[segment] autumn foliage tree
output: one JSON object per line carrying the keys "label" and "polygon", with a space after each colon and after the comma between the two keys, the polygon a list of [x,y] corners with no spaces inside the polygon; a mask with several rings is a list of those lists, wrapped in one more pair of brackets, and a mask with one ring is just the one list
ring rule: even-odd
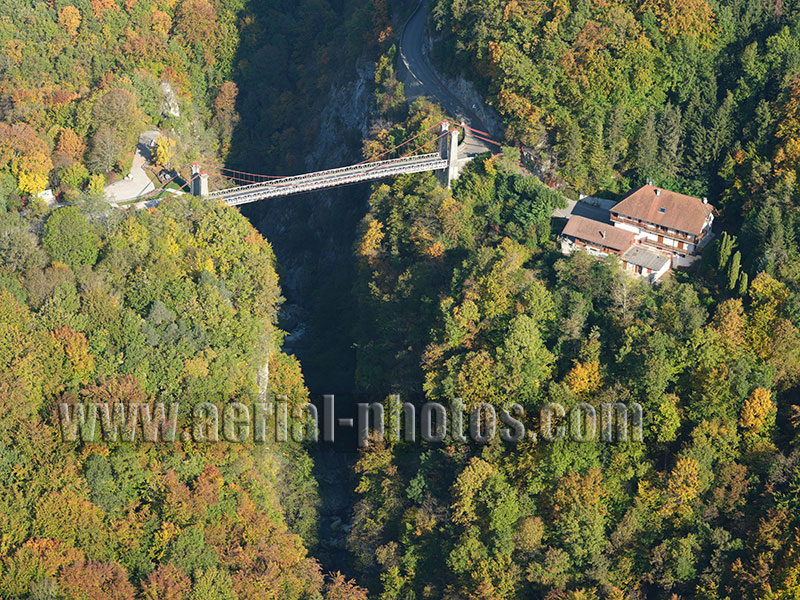
{"label": "autumn foliage tree", "polygon": [[65,29],[69,36],[73,37],[77,35],[78,29],[81,23],[82,19],[80,12],[76,7],[70,5],[66,5],[58,13],[58,24]]}
{"label": "autumn foliage tree", "polygon": [[234,82],[228,81],[222,85],[216,98],[213,105],[215,113],[214,118],[215,124],[224,143],[229,143],[239,119],[239,115],[236,111],[236,100],[239,92],[238,88]]}
{"label": "autumn foliage tree", "polygon": [[354,580],[347,580],[341,572],[337,572],[330,575],[329,580],[326,584],[326,600],[367,600],[367,590],[357,585]]}
{"label": "autumn foliage tree", "polygon": [[[0,240],[15,240],[13,246],[0,241],[3,269],[0,279],[0,433],[21,449],[12,457],[16,468],[0,492],[2,547],[0,551],[0,594],[5,598],[171,599],[270,598],[277,589],[284,600],[322,597],[324,583],[319,563],[309,556],[301,536],[289,530],[289,522],[305,535],[316,530],[314,503],[300,495],[313,493],[310,461],[304,449],[290,441],[277,452],[260,445],[151,444],[125,442],[125,423],[111,436],[110,429],[120,407],[128,420],[140,405],[154,408],[155,399],[166,393],[191,407],[216,395],[250,403],[259,396],[255,373],[263,368],[264,344],[271,343],[270,395],[287,395],[298,404],[309,398],[298,361],[279,352],[281,335],[275,328],[279,291],[270,247],[236,210],[191,199],[164,200],[156,211],[133,211],[98,228],[75,206],[57,208],[45,216],[12,214],[0,221]],[[59,403],[78,411],[77,406],[110,406],[108,418],[100,410],[92,443],[61,438]],[[363,589],[337,578],[329,587],[334,597],[365,598]],[[202,385],[192,385],[190,372],[202,372]],[[11,456],[0,452],[0,468],[5,469]]]}
{"label": "autumn foliage tree", "polygon": [[59,133],[56,146],[56,152],[64,153],[74,160],[80,160],[86,149],[86,145],[72,129],[64,127]]}
{"label": "autumn foliage tree", "polygon": [[9,165],[11,173],[16,177],[18,187],[23,193],[34,194],[43,191],[47,184],[47,177],[52,165],[46,143],[37,134],[34,129],[25,124],[8,125],[0,121],[0,169]]}
{"label": "autumn foliage tree", "polygon": [[62,262],[74,268],[83,265],[92,265],[96,262],[99,251],[100,239],[91,226],[77,208],[67,207],[52,214],[46,222],[43,244],[49,252],[54,261]]}

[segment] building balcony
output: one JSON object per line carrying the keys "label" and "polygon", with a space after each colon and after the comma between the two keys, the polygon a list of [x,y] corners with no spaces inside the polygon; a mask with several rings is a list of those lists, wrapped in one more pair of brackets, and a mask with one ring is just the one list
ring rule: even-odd
{"label": "building balcony", "polygon": [[691,251],[687,248],[680,248],[656,241],[648,239],[644,239],[636,241],[637,244],[654,248],[673,254],[678,254],[683,256],[694,255],[696,251]]}
{"label": "building balcony", "polygon": [[568,236],[558,236],[562,244],[562,251],[567,247],[571,253],[572,250],[584,250],[592,254],[601,256],[612,255],[620,256],[621,252],[617,250],[607,247],[595,242],[589,242],[575,238],[576,239],[571,238]]}
{"label": "building balcony", "polygon": [[675,231],[670,232],[667,228],[664,228],[655,224],[645,222],[641,222],[611,213],[611,221],[629,225],[645,231],[687,243],[696,244],[706,235],[708,229],[704,229],[698,236]]}

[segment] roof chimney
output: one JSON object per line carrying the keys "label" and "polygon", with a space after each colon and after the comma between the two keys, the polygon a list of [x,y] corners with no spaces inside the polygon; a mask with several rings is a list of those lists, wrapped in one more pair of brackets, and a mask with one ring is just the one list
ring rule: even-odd
{"label": "roof chimney", "polygon": [[659,197],[660,195],[661,190],[657,188],[656,187],[655,192],[656,196]]}
{"label": "roof chimney", "polygon": [[703,204],[708,204],[708,200],[707,197],[703,197]]}
{"label": "roof chimney", "polygon": [[605,239],[606,235],[604,231],[600,230],[602,231],[599,232],[602,239]]}

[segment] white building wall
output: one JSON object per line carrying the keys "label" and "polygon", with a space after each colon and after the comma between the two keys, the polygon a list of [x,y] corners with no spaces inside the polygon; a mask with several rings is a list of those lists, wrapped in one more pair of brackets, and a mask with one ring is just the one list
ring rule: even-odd
{"label": "white building wall", "polygon": [[668,272],[670,268],[670,264],[668,261],[660,270],[656,272],[651,276],[651,280],[654,282],[659,280],[662,276]]}
{"label": "white building wall", "polygon": [[641,273],[636,273],[636,266],[626,262],[621,263],[624,270],[629,272],[638,277],[646,278],[649,282],[653,283],[657,281],[670,270],[671,265],[668,260],[658,271],[653,271],[649,269],[643,268]]}
{"label": "white building wall", "polygon": [[612,221],[614,226],[634,233],[639,234],[641,230],[637,227],[626,223],[621,223],[616,221]]}
{"label": "white building wall", "polygon": [[710,213],[707,218],[703,228],[702,231],[710,231],[714,218],[713,213]]}
{"label": "white building wall", "polygon": [[562,254],[569,255],[577,250],[583,250],[594,256],[601,258],[609,256],[609,252],[607,252],[598,248],[585,243],[577,244],[566,237],[562,237],[561,240],[561,250]]}

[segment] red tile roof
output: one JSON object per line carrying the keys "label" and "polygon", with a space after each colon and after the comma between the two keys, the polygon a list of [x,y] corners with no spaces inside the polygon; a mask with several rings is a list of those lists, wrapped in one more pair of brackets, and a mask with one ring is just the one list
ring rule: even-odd
{"label": "red tile roof", "polygon": [[689,234],[697,235],[701,233],[707,217],[714,209],[712,205],[704,203],[701,199],[663,189],[650,185],[645,185],[632,192],[611,209],[611,213],[636,220],[640,220]]}
{"label": "red tile roof", "polygon": [[598,221],[576,215],[572,215],[561,234],[571,237],[616,251],[624,251],[632,244],[634,236],[632,232]]}

